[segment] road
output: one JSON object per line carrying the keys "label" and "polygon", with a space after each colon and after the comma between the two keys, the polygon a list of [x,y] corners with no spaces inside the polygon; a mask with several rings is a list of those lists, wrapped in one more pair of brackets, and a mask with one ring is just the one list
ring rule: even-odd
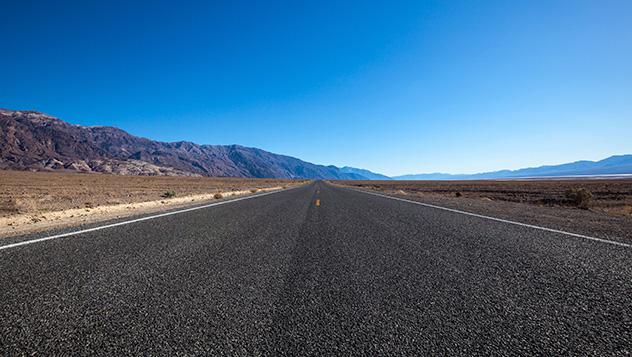
{"label": "road", "polygon": [[632,352],[632,248],[431,208],[316,182],[305,186],[260,197],[0,250],[0,354],[26,354],[176,355],[203,354],[253,355],[500,354],[623,354]]}

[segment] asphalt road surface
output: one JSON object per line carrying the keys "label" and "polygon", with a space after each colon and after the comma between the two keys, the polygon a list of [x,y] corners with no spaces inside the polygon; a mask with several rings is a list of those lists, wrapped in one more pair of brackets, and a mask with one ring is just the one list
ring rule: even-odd
{"label": "asphalt road surface", "polygon": [[[632,248],[426,207],[316,182],[307,186],[245,200],[0,250],[0,354],[83,355],[91,354],[112,355],[132,354],[163,355],[217,354],[238,355],[303,355],[532,354],[624,354],[632,352]],[[2,240],[0,247],[16,241]]]}

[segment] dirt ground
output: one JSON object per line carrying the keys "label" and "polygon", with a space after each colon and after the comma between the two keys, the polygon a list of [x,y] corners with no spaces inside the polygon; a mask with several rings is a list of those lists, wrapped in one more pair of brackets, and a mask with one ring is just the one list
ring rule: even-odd
{"label": "dirt ground", "polygon": [[[528,180],[478,181],[331,181],[335,184],[371,190],[390,195],[461,210],[573,232],[629,242],[632,242],[632,179],[578,179],[574,180]],[[566,190],[583,188],[591,192],[592,197],[587,209],[576,207],[565,195]]]}
{"label": "dirt ground", "polygon": [[305,182],[297,180],[229,178],[146,176],[119,176],[115,175],[47,172],[9,171],[0,171],[0,236],[7,236],[77,223],[113,218],[163,209],[181,205],[215,199],[215,193],[221,193],[223,197],[246,194],[293,186]]}
{"label": "dirt ground", "polygon": [[592,199],[589,205],[590,210],[603,212],[609,214],[619,216],[632,215],[632,179],[613,179],[611,180],[518,180],[496,181],[337,181],[345,185],[368,188],[381,191],[403,191],[408,194],[432,194],[442,196],[455,197],[460,193],[461,197],[524,203],[541,206],[551,206],[569,208],[574,208],[572,202],[564,196],[568,189],[583,188],[591,192]]}

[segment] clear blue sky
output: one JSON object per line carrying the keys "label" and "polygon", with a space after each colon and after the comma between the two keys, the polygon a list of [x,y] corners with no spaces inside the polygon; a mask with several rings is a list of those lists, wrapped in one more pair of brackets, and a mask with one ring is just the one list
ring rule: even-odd
{"label": "clear blue sky", "polygon": [[391,175],[428,172],[466,173],[601,158],[614,154],[632,153],[632,1],[465,1],[357,2],[335,1],[289,2],[183,1],[114,1],[38,2],[11,0],[0,3],[0,108],[39,110],[80,125],[114,125],[137,135],[165,141],[186,140],[206,144],[243,144],[323,164],[350,165]]}

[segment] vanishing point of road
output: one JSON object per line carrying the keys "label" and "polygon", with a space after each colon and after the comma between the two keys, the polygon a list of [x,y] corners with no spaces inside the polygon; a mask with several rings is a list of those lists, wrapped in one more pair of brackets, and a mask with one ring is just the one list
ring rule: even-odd
{"label": "vanishing point of road", "polygon": [[478,217],[372,195],[318,181],[301,187],[222,204],[21,245],[14,245],[37,237],[0,240],[0,354],[7,355],[139,355],[408,355],[537,354],[606,355],[632,353],[632,248]]}

